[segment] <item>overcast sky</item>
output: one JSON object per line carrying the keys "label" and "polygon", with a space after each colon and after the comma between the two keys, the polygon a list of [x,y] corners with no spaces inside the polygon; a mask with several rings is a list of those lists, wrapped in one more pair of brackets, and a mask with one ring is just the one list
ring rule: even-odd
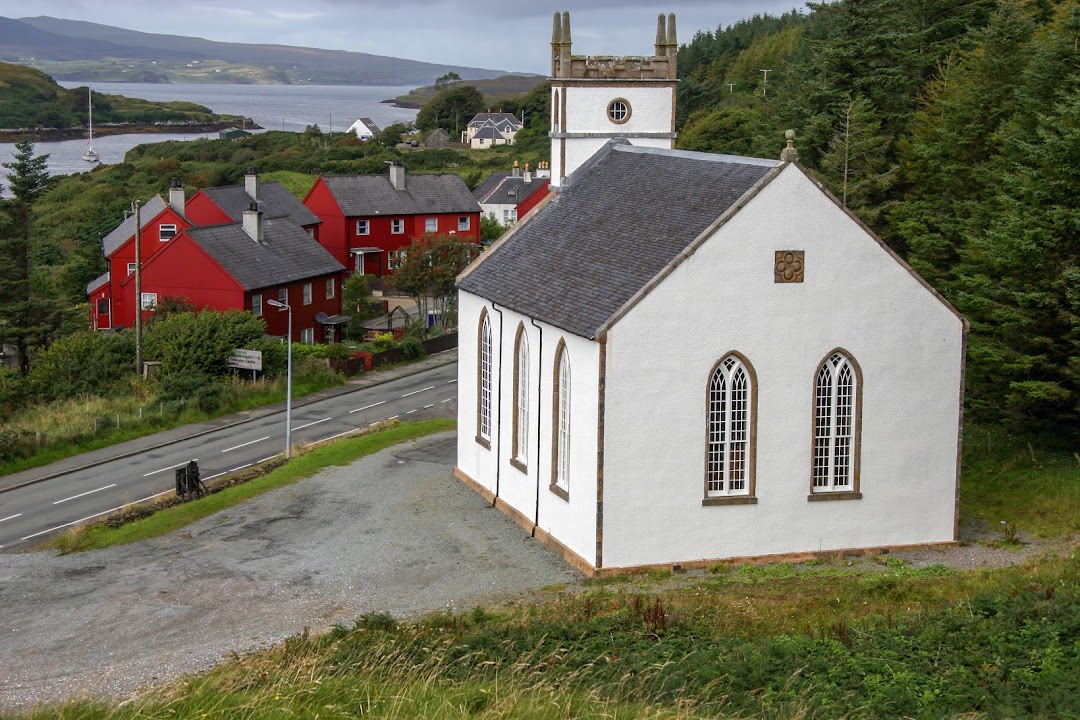
{"label": "overcast sky", "polygon": [[0,16],[11,18],[41,15],[88,21],[147,32],[194,36],[218,41],[280,44],[355,51],[440,63],[548,74],[552,13],[556,10],[570,10],[575,54],[651,55],[658,12],[676,12],[679,42],[688,42],[697,30],[711,30],[757,13],[778,14],[804,5],[793,0],[684,0],[659,4],[640,0],[578,0],[575,4],[539,1],[387,0],[0,0]]}

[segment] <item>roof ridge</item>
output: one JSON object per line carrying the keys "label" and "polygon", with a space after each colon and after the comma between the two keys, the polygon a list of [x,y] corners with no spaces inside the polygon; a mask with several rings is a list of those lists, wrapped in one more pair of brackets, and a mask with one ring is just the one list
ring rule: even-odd
{"label": "roof ridge", "polygon": [[766,167],[772,167],[779,166],[783,161],[764,158],[683,150],[638,146],[627,144],[612,144],[612,148],[617,151],[644,154],[652,154],[687,159],[718,163],[739,164]]}

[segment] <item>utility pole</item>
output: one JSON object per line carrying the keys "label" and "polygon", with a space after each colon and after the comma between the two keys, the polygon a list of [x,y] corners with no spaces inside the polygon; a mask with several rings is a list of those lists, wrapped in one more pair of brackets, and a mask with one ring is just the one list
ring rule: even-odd
{"label": "utility pole", "polygon": [[764,73],[763,96],[767,95],[767,81],[768,73],[771,72],[771,69],[761,69],[760,72]]}
{"label": "utility pole", "polygon": [[729,90],[729,94],[733,93],[734,83],[728,83]]}
{"label": "utility pole", "polygon": [[138,200],[132,202],[134,212],[135,224],[135,328],[136,363],[137,373],[141,375],[143,371],[142,332],[142,312],[141,257],[141,221],[140,204]]}

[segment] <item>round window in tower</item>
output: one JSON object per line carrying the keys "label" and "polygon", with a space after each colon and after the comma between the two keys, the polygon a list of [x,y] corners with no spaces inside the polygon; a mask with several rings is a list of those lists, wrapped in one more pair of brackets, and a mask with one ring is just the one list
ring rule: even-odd
{"label": "round window in tower", "polygon": [[618,98],[610,102],[607,111],[609,119],[616,124],[624,124],[630,119],[631,113],[631,108],[629,102],[622,98]]}

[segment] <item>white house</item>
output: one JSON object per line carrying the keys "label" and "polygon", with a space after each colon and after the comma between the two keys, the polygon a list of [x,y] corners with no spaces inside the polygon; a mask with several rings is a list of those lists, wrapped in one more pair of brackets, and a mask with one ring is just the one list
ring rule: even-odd
{"label": "white house", "polygon": [[[607,573],[652,566],[702,566],[725,560],[809,555],[955,542],[965,329],[964,319],[800,166],[790,139],[780,161],[670,150],[670,125],[659,105],[673,86],[651,77],[660,69],[674,79],[674,17],[659,23],[657,57],[608,59],[624,68],[622,77],[599,86],[584,82],[590,60],[568,56],[569,17],[556,18],[553,52],[553,193],[459,277],[459,430],[456,475],[570,562],[588,573]],[[627,117],[652,116],[622,135]],[[601,141],[591,155],[577,146]],[[594,108],[611,117],[605,130]]]}
{"label": "white house", "polygon": [[462,134],[462,143],[467,144],[473,149],[485,149],[498,145],[512,144],[517,133],[523,126],[520,120],[512,114],[500,112],[492,113],[478,113],[470,120]]}
{"label": "white house", "polygon": [[366,142],[370,140],[382,131],[370,118],[359,118],[350,126],[346,132],[353,132],[359,140]]}

